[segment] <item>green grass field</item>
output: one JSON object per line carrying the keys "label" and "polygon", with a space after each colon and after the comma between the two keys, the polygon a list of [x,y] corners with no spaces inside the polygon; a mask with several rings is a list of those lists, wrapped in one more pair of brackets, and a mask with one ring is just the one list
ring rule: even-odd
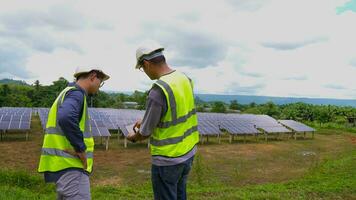
{"label": "green grass field", "polygon": [[[284,138],[276,139],[271,138],[268,142],[262,140],[256,141],[250,137],[245,144],[242,139],[237,139],[230,145],[227,136],[223,137],[222,143],[218,144],[216,138],[210,138],[209,143],[199,145],[199,152],[195,159],[193,168],[189,178],[188,191],[188,199],[356,199],[356,134],[348,131],[327,128],[319,130],[312,140],[309,135],[305,140],[299,136],[298,140]],[[145,144],[130,144],[128,149],[123,148],[122,139],[119,144],[114,135],[110,143],[109,150],[105,151],[103,146],[98,145],[95,154],[95,170],[91,178],[93,199],[153,199],[150,181],[150,156]],[[54,185],[44,184],[42,176],[36,172],[42,139],[42,135],[37,117],[34,117],[29,141],[25,141],[24,134],[16,133],[8,133],[0,143],[0,199],[55,199],[55,190]]]}

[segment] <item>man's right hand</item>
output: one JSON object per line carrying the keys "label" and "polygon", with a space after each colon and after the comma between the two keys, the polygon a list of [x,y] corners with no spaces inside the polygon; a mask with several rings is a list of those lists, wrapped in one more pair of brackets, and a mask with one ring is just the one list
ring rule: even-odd
{"label": "man's right hand", "polygon": [[83,164],[84,171],[85,170],[87,169],[87,162],[86,153],[84,152],[76,152],[78,157],[79,157]]}
{"label": "man's right hand", "polygon": [[68,150],[65,150],[65,152],[75,157],[78,157],[81,161],[83,165],[83,169],[86,170],[87,168],[87,162],[86,153],[84,152],[76,152]]}

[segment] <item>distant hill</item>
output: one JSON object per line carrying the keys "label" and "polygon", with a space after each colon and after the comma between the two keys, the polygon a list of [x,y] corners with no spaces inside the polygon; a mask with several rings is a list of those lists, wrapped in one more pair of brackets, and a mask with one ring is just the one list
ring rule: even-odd
{"label": "distant hill", "polygon": [[25,85],[29,85],[24,81],[19,80],[7,79],[2,79],[1,81],[0,79],[0,84],[12,84]]}
{"label": "distant hill", "polygon": [[300,102],[317,105],[330,105],[345,106],[349,106],[356,107],[356,98],[355,100],[345,99],[339,99],[317,98],[304,98],[282,97],[260,96],[235,95],[225,95],[203,94],[196,94],[201,100],[206,101],[222,101],[226,103],[230,103],[231,100],[236,100],[241,104],[248,104],[254,102],[257,104],[262,104],[271,101],[276,104],[280,105],[285,104]]}

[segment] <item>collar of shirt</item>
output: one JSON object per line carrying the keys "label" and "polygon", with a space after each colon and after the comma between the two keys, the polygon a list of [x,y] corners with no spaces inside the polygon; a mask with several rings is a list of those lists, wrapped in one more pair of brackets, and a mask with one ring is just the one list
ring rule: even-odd
{"label": "collar of shirt", "polygon": [[82,92],[83,92],[83,95],[84,93],[87,97],[88,96],[87,92],[77,84],[74,82],[70,83],[67,85],[70,87],[74,86],[75,87]]}

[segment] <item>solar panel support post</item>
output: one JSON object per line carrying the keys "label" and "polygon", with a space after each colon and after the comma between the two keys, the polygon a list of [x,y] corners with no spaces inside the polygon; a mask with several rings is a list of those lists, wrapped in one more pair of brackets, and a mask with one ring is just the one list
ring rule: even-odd
{"label": "solar panel support post", "polygon": [[105,144],[106,142],[106,152],[108,149],[110,136],[107,136],[106,139]]}
{"label": "solar panel support post", "polygon": [[[288,137],[289,137],[289,133],[288,132],[286,132],[283,137],[283,138],[286,138],[287,141],[289,139]],[[287,137],[287,138],[286,137]]]}
{"label": "solar panel support post", "polygon": [[127,148],[127,138],[125,136],[124,141],[124,148]]}
{"label": "solar panel support post", "polygon": [[118,127],[118,134],[117,132],[118,136],[118,140],[117,138],[119,144],[120,141],[120,137],[121,133],[120,134],[120,129]]}
{"label": "solar panel support post", "polygon": [[233,139],[233,135],[231,133],[229,136],[229,143],[231,144]]}
{"label": "solar panel support post", "polygon": [[254,135],[256,142],[258,141],[258,134],[256,132]]}
{"label": "solar panel support post", "polygon": [[199,140],[199,141],[202,145],[202,139],[203,135],[200,135]]}
{"label": "solar panel support post", "polygon": [[264,131],[265,139],[266,142],[268,142],[268,136],[266,131]]}
{"label": "solar panel support post", "polygon": [[303,138],[304,140],[306,136],[306,132],[303,132]]}
{"label": "solar panel support post", "polygon": [[147,143],[147,147],[149,150],[150,146],[150,138],[148,138]]}
{"label": "solar panel support post", "polygon": [[297,140],[297,132],[295,130],[294,135],[294,139]]}
{"label": "solar panel support post", "polygon": [[209,141],[209,135],[206,136],[207,140],[207,144]]}
{"label": "solar panel support post", "polygon": [[217,137],[218,137],[218,143],[221,144],[221,135],[219,133]]}

